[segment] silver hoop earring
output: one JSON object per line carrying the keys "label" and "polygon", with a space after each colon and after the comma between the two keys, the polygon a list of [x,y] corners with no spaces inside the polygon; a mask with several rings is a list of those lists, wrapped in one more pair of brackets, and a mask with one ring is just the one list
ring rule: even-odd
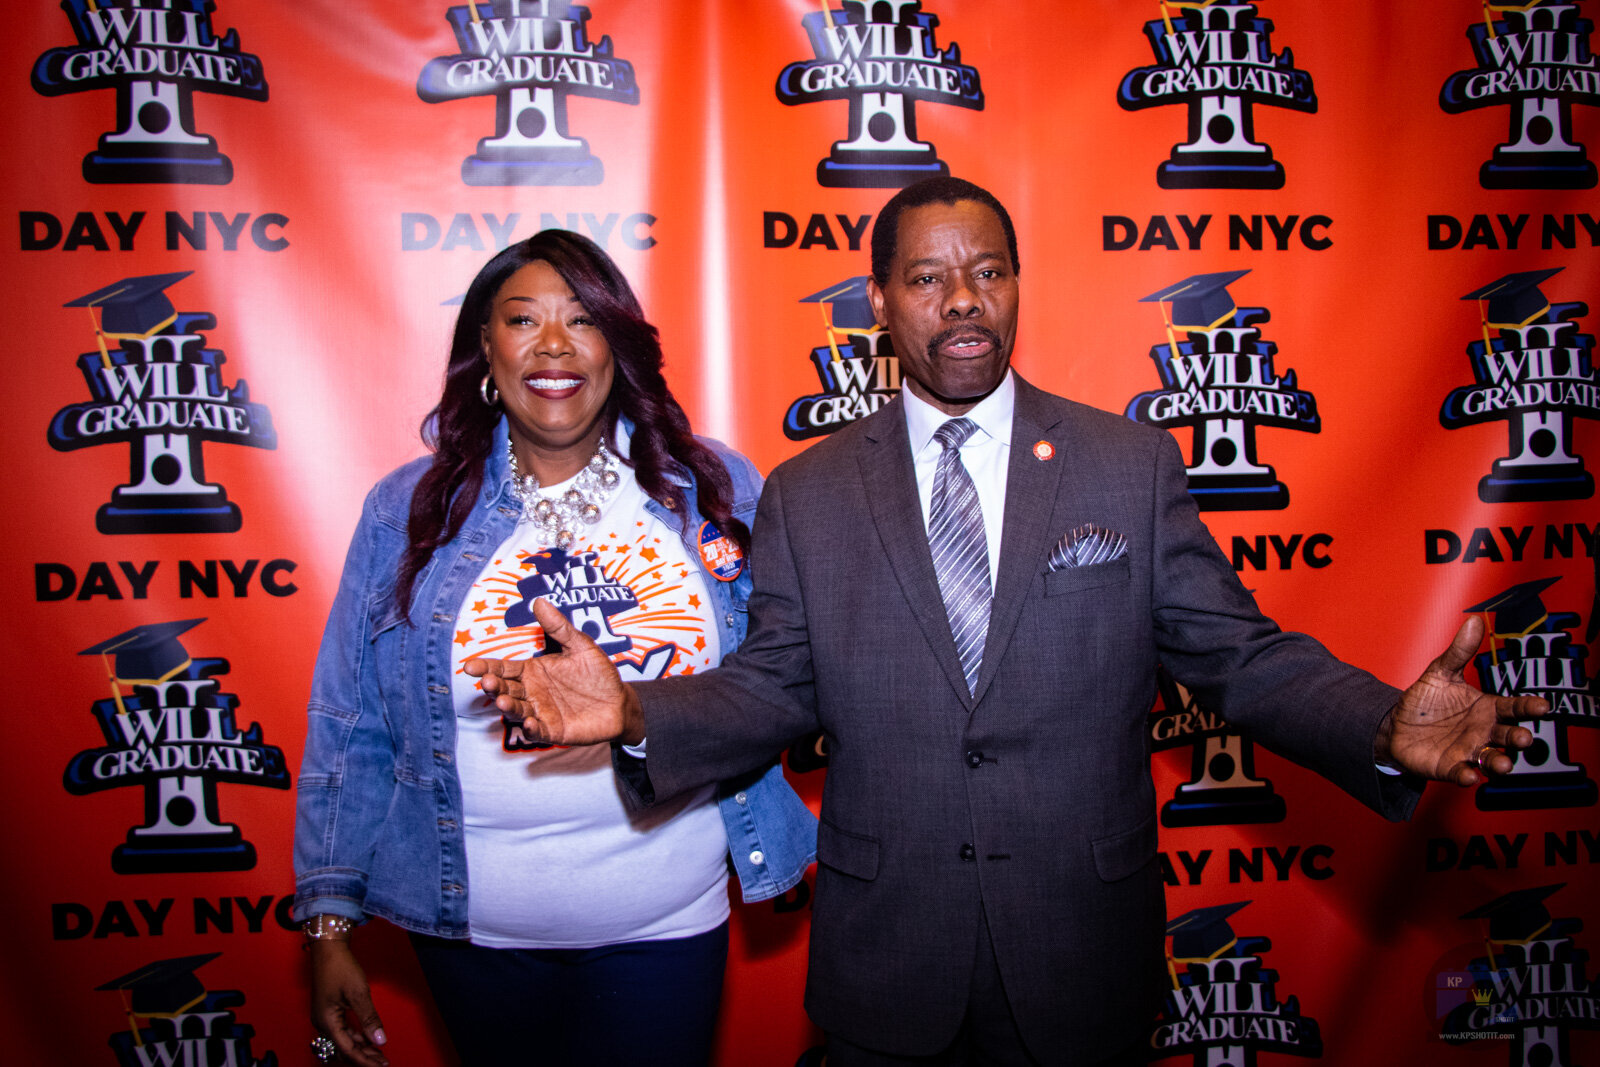
{"label": "silver hoop earring", "polygon": [[499,392],[493,381],[492,374],[486,373],[480,383],[480,395],[483,401],[487,406],[496,407],[500,398]]}

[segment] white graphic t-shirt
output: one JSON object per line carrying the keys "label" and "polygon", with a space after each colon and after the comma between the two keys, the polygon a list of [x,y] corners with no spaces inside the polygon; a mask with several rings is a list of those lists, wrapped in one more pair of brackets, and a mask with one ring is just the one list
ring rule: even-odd
{"label": "white graphic t-shirt", "polygon": [[[567,948],[689,936],[713,929],[728,917],[726,838],[711,786],[631,814],[624,806],[608,746],[534,749],[517,728],[508,727],[461,664],[475,656],[520,659],[543,651],[543,632],[530,613],[534,599],[546,598],[609,653],[625,680],[646,680],[704,670],[717,664],[721,653],[707,579],[676,533],[650,514],[630,468],[621,467],[622,483],[604,505],[600,523],[575,531],[579,540],[566,552],[549,546],[535,525],[520,523],[493,556],[460,605],[453,648],[458,765],[463,792],[471,941],[492,947]],[[567,488],[565,484],[541,490],[552,498]]]}

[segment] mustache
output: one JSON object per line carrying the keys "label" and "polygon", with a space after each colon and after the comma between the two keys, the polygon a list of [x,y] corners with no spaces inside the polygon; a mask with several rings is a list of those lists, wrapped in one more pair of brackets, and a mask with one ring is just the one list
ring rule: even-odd
{"label": "mustache", "polygon": [[948,342],[960,337],[980,336],[994,347],[997,352],[1002,348],[1002,341],[999,334],[986,326],[974,323],[967,323],[950,327],[940,332],[930,339],[927,345],[928,357],[932,359],[939,348]]}

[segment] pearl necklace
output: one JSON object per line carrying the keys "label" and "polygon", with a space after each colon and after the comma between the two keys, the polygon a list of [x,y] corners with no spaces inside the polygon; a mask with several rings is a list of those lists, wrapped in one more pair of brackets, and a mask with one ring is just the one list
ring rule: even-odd
{"label": "pearl necklace", "polygon": [[600,520],[604,503],[621,482],[615,459],[601,439],[596,451],[560,497],[553,498],[540,495],[537,475],[521,473],[516,455],[508,438],[508,452],[512,486],[523,507],[519,522],[533,523],[557,548],[569,549],[575,541],[574,529],[580,524],[594,525]]}

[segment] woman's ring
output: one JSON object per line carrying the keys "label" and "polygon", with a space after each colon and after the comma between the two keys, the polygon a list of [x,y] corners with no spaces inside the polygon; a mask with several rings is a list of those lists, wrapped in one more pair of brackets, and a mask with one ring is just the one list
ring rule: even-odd
{"label": "woman's ring", "polygon": [[311,1050],[319,1062],[326,1063],[333,1059],[337,1051],[334,1042],[326,1036],[318,1035],[311,1040]]}

